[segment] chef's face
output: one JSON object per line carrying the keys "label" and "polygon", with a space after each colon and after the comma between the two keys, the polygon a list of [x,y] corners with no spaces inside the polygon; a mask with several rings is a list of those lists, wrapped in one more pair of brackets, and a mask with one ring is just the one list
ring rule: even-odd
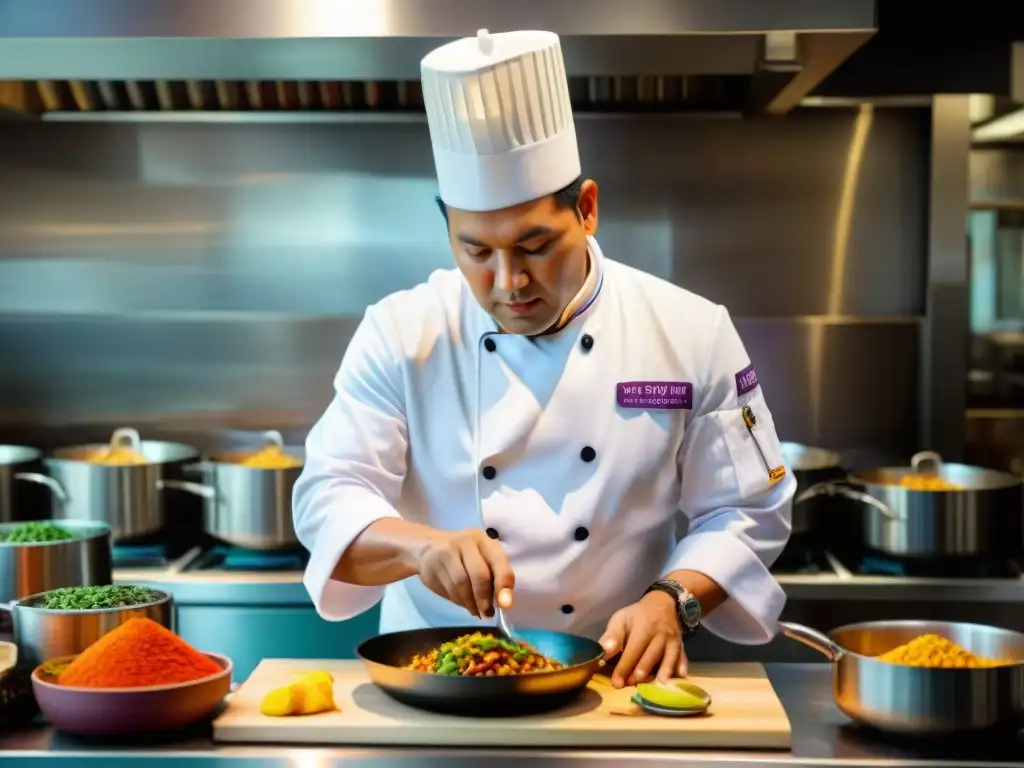
{"label": "chef's face", "polygon": [[574,205],[554,195],[501,210],[488,212],[472,212],[448,207],[447,214],[451,246],[458,266],[480,304],[507,333],[531,335],[544,332],[556,322],[563,310],[581,289],[587,277],[588,261],[586,236],[596,234],[598,218],[598,188],[593,180],[585,180]]}

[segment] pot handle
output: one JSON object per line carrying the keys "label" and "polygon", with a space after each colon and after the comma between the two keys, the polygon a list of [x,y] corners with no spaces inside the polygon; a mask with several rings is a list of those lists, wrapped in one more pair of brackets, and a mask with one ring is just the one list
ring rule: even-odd
{"label": "pot handle", "polygon": [[166,479],[160,479],[156,481],[156,486],[159,490],[172,489],[180,490],[212,500],[216,498],[216,489],[211,486],[195,482]]}
{"label": "pot handle", "polygon": [[123,427],[115,430],[112,434],[109,445],[113,449],[124,446],[128,447],[136,453],[141,453],[141,438],[138,430],[130,427]]}
{"label": "pot handle", "polygon": [[[942,457],[937,452],[929,451],[924,451],[914,454],[911,458],[910,463],[915,472],[929,471],[938,473],[943,463]],[[921,466],[928,464],[933,466],[926,468]]]}
{"label": "pot handle", "polygon": [[26,473],[15,473],[14,479],[40,484],[46,486],[51,492],[56,500],[63,506],[67,504],[69,500],[68,495],[60,483],[52,477],[39,473],[30,472]]}
{"label": "pot handle", "polygon": [[843,483],[834,481],[820,483],[812,486],[799,494],[793,501],[793,507],[810,499],[822,496],[839,496],[868,505],[873,507],[892,520],[901,520],[900,515],[893,511],[882,501],[867,493],[856,490]]}
{"label": "pot handle", "polygon": [[784,635],[822,653],[832,662],[837,662],[844,654],[844,650],[824,634],[816,630],[801,624],[780,621],[777,625]]}

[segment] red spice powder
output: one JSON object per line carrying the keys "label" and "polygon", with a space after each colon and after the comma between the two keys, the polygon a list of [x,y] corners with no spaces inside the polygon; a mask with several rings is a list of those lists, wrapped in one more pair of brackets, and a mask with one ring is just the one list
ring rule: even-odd
{"label": "red spice powder", "polygon": [[71,687],[104,688],[124,688],[154,686],[188,682],[215,674],[223,669],[216,662],[194,649],[171,631],[148,618],[141,617],[130,619],[98,640],[73,660],[58,677],[58,684]]}

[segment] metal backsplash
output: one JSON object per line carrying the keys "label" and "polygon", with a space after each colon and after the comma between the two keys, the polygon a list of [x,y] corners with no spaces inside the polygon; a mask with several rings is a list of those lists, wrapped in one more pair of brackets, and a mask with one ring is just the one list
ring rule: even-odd
{"label": "metal backsplash", "polygon": [[[452,265],[443,223],[434,203],[435,185],[425,122],[344,125],[74,124],[9,123],[0,126],[0,438],[43,445],[100,436],[110,425],[139,424],[150,434],[184,436],[206,446],[217,428],[280,428],[300,438],[326,405],[339,359],[366,305]],[[673,281],[729,306],[750,349],[784,437],[867,455],[904,457],[918,446],[919,322],[924,306],[929,142],[926,110],[802,110],[776,121],[586,118],[578,122],[585,172],[601,184],[600,239],[607,255]]]}

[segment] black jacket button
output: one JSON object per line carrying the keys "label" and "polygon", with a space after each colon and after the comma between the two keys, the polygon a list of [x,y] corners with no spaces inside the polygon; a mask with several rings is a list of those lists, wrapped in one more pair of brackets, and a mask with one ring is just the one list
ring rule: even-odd
{"label": "black jacket button", "polygon": [[499,539],[499,534],[497,530],[493,528],[487,528],[486,533],[488,537],[495,540]]}
{"label": "black jacket button", "polygon": [[589,536],[589,531],[584,527],[578,527],[574,533],[574,537],[576,541],[582,541],[586,540]]}
{"label": "black jacket button", "polygon": [[574,612],[574,607],[569,604],[561,606],[561,612],[564,614],[570,614]]}
{"label": "black jacket button", "polygon": [[495,468],[489,465],[482,468],[482,473],[483,477],[487,480],[493,480],[496,476],[497,473]]}
{"label": "black jacket button", "polygon": [[596,457],[596,452],[591,446],[586,446],[581,450],[580,455],[581,459],[585,462],[592,462]]}
{"label": "black jacket button", "polygon": [[592,336],[588,334],[583,334],[580,341],[582,347],[584,351],[590,351],[594,344],[594,340]]}
{"label": "black jacket button", "polygon": [[484,345],[485,349],[489,352],[494,352],[496,349],[496,343],[492,338],[488,337],[484,341]]}

